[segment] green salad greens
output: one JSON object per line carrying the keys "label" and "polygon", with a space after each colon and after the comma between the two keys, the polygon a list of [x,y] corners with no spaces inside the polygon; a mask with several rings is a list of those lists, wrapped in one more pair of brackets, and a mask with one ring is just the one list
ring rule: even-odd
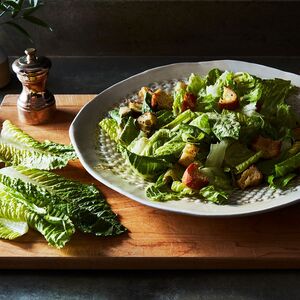
{"label": "green salad greens", "polygon": [[69,160],[77,157],[71,145],[67,146],[48,141],[41,143],[37,141],[7,120],[3,124],[0,139],[0,161],[4,162],[8,167],[0,169],[0,238],[9,239],[14,239],[25,234],[30,227],[41,233],[51,246],[62,248],[70,240],[76,229],[98,236],[111,236],[123,233],[127,230],[118,220],[117,215],[113,213],[104,196],[96,187],[71,180],[44,170],[61,168],[67,165]]}
{"label": "green salad greens", "polygon": [[171,95],[161,89],[153,90],[146,87],[141,88],[137,100],[128,102],[124,105],[109,112],[109,116],[99,122],[100,127],[117,145],[118,149],[126,159],[127,163],[143,178],[153,182],[146,190],[146,195],[151,199],[157,201],[168,201],[193,196],[218,204],[226,204],[234,188],[244,189],[266,183],[275,188],[284,188],[297,174],[300,164],[300,132],[299,117],[285,100],[297,90],[289,81],[281,79],[262,79],[245,72],[232,72],[213,69],[204,77],[192,73],[187,82],[178,82]]}

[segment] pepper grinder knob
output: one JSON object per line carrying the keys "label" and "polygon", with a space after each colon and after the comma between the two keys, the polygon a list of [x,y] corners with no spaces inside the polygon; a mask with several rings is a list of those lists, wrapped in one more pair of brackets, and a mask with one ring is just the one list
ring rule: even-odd
{"label": "pepper grinder knob", "polygon": [[47,122],[51,119],[56,108],[54,95],[46,89],[46,83],[51,65],[51,61],[45,57],[38,57],[36,54],[37,52],[35,48],[29,48],[25,50],[26,57],[25,55],[15,60],[12,66],[13,70],[17,75],[18,79],[22,82],[23,89],[18,99],[17,105],[19,118],[21,122],[28,124],[35,125]]}
{"label": "pepper grinder knob", "polygon": [[28,48],[24,51],[26,55],[26,60],[28,64],[32,64],[32,63],[36,62],[36,49],[34,48]]}

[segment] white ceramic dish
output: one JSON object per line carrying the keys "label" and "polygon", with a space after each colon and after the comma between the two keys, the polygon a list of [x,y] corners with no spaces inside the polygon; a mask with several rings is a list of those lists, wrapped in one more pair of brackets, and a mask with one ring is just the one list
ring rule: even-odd
{"label": "white ceramic dish", "polygon": [[[81,109],[71,125],[69,132],[71,141],[84,168],[95,178],[111,188],[128,197],[145,205],[169,211],[202,216],[230,216],[252,214],[269,210],[295,203],[300,199],[300,180],[296,181],[287,191],[274,190],[264,187],[234,193],[232,197],[232,204],[223,206],[186,199],[178,201],[156,202],[149,200],[145,195],[145,183],[129,171],[109,140],[103,133],[99,132],[98,124],[101,119],[106,116],[107,112],[127,98],[134,98],[140,87],[145,86],[157,86],[168,87],[174,83],[174,79],[186,78],[192,73],[197,73],[205,76],[211,68],[234,71],[245,71],[262,78],[279,78],[290,80],[296,86],[300,87],[300,76],[264,66],[245,62],[228,60],[193,63],[180,63],[168,65],[148,70],[120,82],[103,91]],[[300,111],[300,94],[291,99],[298,112]]]}

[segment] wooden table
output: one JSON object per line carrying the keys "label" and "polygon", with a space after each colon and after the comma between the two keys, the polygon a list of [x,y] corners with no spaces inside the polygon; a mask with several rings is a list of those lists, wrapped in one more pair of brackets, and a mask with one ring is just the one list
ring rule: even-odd
{"label": "wooden table", "polygon": [[[112,190],[95,180],[84,170],[79,161],[74,161],[57,173],[83,182],[96,184],[106,196],[114,211],[119,214],[121,222],[128,228],[129,232],[117,237],[102,238],[76,233],[64,249],[60,250],[50,247],[40,234],[31,230],[28,234],[13,241],[0,240],[0,268],[59,269],[59,268],[74,269],[82,268],[89,269],[125,269],[166,268],[173,269],[186,268],[300,268],[300,205],[296,205],[275,211],[254,216],[229,218],[213,218],[195,217],[171,213],[144,206]],[[3,101],[0,111],[0,122],[8,119],[39,140],[49,139],[61,143],[69,143],[68,130],[70,123],[80,108],[87,102],[92,99],[94,95],[56,95],[58,111],[54,120],[47,125],[33,126],[20,124],[17,117],[16,103],[17,95],[7,95]]]}

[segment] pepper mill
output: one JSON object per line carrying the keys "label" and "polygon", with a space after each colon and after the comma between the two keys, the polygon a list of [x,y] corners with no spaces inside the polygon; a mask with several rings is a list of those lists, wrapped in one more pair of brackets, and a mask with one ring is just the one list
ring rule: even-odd
{"label": "pepper mill", "polygon": [[25,55],[15,60],[12,66],[13,70],[17,75],[23,86],[23,89],[18,99],[17,105],[19,118],[21,122],[28,124],[35,125],[45,123],[50,120],[56,110],[55,99],[52,93],[46,89],[46,82],[48,77],[48,73],[51,66],[51,61],[45,57],[36,57],[36,49],[30,48],[25,50],[26,57]]}

